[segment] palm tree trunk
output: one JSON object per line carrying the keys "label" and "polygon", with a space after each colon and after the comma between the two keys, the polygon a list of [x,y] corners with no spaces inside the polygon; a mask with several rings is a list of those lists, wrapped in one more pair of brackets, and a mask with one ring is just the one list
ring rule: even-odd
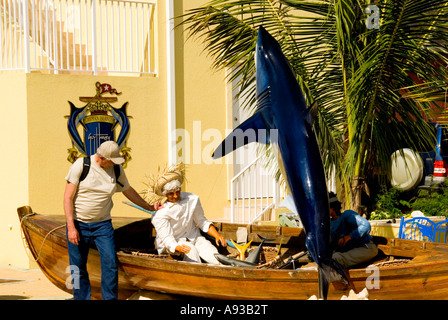
{"label": "palm tree trunk", "polygon": [[362,177],[356,176],[358,177],[353,177],[352,183],[351,187],[352,199],[351,209],[359,213],[361,211],[362,203],[361,199],[363,187],[364,189],[365,179]]}

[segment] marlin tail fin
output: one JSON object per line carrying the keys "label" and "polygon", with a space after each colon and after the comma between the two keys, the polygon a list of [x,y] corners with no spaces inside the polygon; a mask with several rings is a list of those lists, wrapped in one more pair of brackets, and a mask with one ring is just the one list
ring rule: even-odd
{"label": "marlin tail fin", "polygon": [[348,279],[343,269],[337,261],[331,259],[326,263],[322,263],[322,267],[319,267],[319,298],[326,300],[330,283],[335,282],[341,282],[348,286]]}
{"label": "marlin tail fin", "polygon": [[244,245],[240,245],[236,243],[231,239],[231,241],[235,247],[238,251],[240,255],[240,260],[244,260],[245,258],[245,253],[247,249],[250,245],[252,241],[252,240],[247,243]]}

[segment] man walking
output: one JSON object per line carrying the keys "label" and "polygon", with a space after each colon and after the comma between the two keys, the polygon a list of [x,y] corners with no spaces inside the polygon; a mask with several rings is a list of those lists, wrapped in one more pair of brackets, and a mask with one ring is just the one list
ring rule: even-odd
{"label": "man walking", "polygon": [[158,209],[159,203],[151,207],[130,185],[121,164],[126,160],[121,156],[118,144],[113,141],[106,141],[100,145],[96,153],[90,157],[90,167],[84,179],[80,179],[84,166],[83,158],[78,159],[71,167],[66,178],[66,185],[64,195],[64,208],[67,224],[67,236],[70,265],[77,268],[78,278],[73,289],[74,300],[90,300],[91,288],[87,268],[87,258],[91,240],[95,243],[100,255],[101,267],[101,291],[103,300],[113,300],[118,298],[118,271],[114,239],[114,231],[111,221],[111,210],[113,206],[112,195],[117,192],[121,192],[132,202],[152,212]]}

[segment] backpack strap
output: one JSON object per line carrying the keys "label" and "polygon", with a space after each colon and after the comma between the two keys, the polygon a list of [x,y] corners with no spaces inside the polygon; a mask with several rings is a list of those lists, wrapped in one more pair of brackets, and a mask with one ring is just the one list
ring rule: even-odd
{"label": "backpack strap", "polygon": [[116,182],[118,184],[122,187],[125,186],[120,182],[118,181],[118,177],[119,178],[121,173],[120,166],[121,165],[115,164],[114,166],[114,170]]}
{"label": "backpack strap", "polygon": [[80,177],[79,182],[83,181],[86,177],[90,169],[90,163],[91,161],[90,157],[86,156],[83,160],[83,169]]}
{"label": "backpack strap", "polygon": [[[83,160],[83,168],[79,181],[80,182],[84,180],[89,172],[90,168],[91,161],[90,157],[86,156]],[[120,166],[120,165],[115,164],[114,167],[114,171],[116,183],[120,185],[121,187],[125,186],[120,182],[118,181],[118,177],[119,179],[121,173]]]}

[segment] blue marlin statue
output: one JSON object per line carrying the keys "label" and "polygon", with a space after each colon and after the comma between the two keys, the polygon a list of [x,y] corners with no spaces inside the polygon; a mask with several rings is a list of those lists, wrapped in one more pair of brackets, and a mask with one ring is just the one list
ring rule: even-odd
{"label": "blue marlin statue", "polygon": [[[347,278],[341,266],[332,259],[332,251],[330,245],[330,223],[329,204],[325,174],[319,148],[313,126],[314,107],[307,108],[305,100],[301,89],[287,60],[283,54],[280,45],[264,28],[259,27],[256,49],[256,80],[258,105],[255,114],[245,121],[229,135],[225,139],[212,155],[215,160],[250,142],[269,143],[276,149],[280,168],[288,186],[306,233],[306,246],[312,258],[319,266],[319,299],[326,299],[330,283],[334,281],[341,281],[347,283]],[[251,130],[253,134],[243,134],[247,130]]]}

